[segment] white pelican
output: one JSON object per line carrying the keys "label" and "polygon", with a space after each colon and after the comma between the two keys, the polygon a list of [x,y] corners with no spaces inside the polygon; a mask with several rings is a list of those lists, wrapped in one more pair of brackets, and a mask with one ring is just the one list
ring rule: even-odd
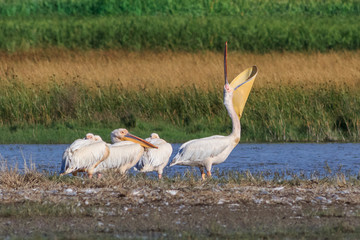
{"label": "white pelican", "polygon": [[165,140],[161,139],[160,138],[158,134],[154,133],[152,133],[150,137],[151,138],[144,139],[147,141],[153,144],[158,147],[158,149],[150,148],[145,149],[145,151],[139,162],[137,164],[135,168],[137,170],[141,172],[144,172],[157,171],[159,179],[161,180],[164,167],[168,164],[168,162],[173,150],[171,144],[167,143]]}
{"label": "white pelican", "polygon": [[144,152],[144,148],[156,148],[158,147],[142,139],[131,134],[125,129],[120,128],[115,130],[111,134],[111,139],[113,144],[108,145],[110,152],[109,156],[106,160],[102,162],[96,167],[95,172],[101,172],[107,169],[119,169],[120,173],[124,173],[135,165],[140,159]]}
{"label": "white pelican", "polygon": [[91,179],[95,168],[104,160],[109,156],[109,149],[106,143],[102,141],[101,137],[97,135],[93,135],[92,133],[88,133],[84,139],[77,139],[64,151],[62,159],[62,163],[61,167],[60,176],[71,173],[75,176],[77,175],[77,172],[87,172]]}
{"label": "white pelican", "polygon": [[257,70],[256,66],[251,67],[243,72],[233,80],[230,85],[227,79],[227,44],[226,42],[224,54],[224,73],[225,77],[224,94],[224,104],[232,121],[232,133],[228,136],[221,136],[217,135],[199,139],[191,140],[183,144],[180,148],[177,154],[173,159],[170,166],[176,165],[195,166],[200,168],[202,179],[205,179],[204,167],[206,170],[208,176],[211,176],[211,171],[212,165],[215,165],[224,162],[234,148],[240,140],[241,132],[240,118],[248,96],[250,92],[253,82],[257,74]]}

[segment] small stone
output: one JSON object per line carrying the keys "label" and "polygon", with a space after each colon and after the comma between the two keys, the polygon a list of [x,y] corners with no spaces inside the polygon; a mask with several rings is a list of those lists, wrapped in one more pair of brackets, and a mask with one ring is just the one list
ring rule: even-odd
{"label": "small stone", "polygon": [[169,195],[175,196],[178,192],[178,190],[168,190],[165,192],[171,194]]}
{"label": "small stone", "polygon": [[284,189],[283,185],[282,187],[278,187],[272,189],[275,191],[280,191]]}
{"label": "small stone", "polygon": [[270,194],[269,193],[269,192],[265,190],[262,190],[258,193],[264,195]]}
{"label": "small stone", "polygon": [[71,196],[75,196],[76,194],[77,193],[73,190],[69,188],[65,190],[65,194]]}

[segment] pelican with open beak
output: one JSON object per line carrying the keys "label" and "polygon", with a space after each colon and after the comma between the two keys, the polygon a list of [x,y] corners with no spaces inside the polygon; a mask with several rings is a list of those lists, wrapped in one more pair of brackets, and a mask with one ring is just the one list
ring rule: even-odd
{"label": "pelican with open beak", "polygon": [[118,169],[122,174],[127,172],[131,168],[139,161],[144,152],[144,148],[158,148],[158,147],[145,140],[138,137],[129,133],[127,129],[119,128],[112,131],[111,136],[112,144],[108,145],[110,153],[107,159],[99,164],[95,170],[98,173],[108,169]]}
{"label": "pelican with open beak", "polygon": [[224,94],[224,104],[230,117],[232,120],[232,133],[228,136],[221,136],[217,135],[213,136],[189,141],[185,143],[180,147],[178,152],[171,162],[170,166],[178,165],[191,166],[195,166],[200,168],[202,179],[205,179],[205,168],[208,176],[211,176],[211,170],[212,166],[224,162],[240,140],[241,132],[240,118],[252,86],[257,74],[257,67],[255,66],[247,69],[239,75],[229,84],[227,77],[227,44],[226,42],[224,54],[224,73],[225,77]]}

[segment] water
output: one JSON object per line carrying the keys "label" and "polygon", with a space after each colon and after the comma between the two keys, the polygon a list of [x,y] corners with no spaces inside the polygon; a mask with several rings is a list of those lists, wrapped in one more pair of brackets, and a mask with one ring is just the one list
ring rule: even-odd
{"label": "water", "polygon": [[[329,167],[333,172],[340,172],[353,175],[359,173],[360,167],[360,143],[334,143],[320,144],[298,143],[286,143],[284,144],[239,144],[232,152],[225,162],[213,167],[213,171],[227,171],[231,170],[236,171],[249,171],[253,173],[261,172],[270,173],[287,171],[297,174],[303,173],[305,176],[318,175],[327,175]],[[9,145],[0,145],[0,160],[6,160],[8,165],[13,166],[17,165],[19,169],[23,169],[26,161],[28,168],[30,162],[34,164],[38,171],[43,171],[57,172],[60,170],[62,153],[69,145],[26,145],[13,144]],[[171,175],[177,173],[181,173],[192,168],[181,166],[165,167],[164,174]],[[181,144],[173,144],[174,150],[171,159],[177,152]]]}

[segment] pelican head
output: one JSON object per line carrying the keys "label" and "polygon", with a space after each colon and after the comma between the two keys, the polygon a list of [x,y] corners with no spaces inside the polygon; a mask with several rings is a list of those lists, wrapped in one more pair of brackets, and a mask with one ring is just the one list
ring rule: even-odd
{"label": "pelican head", "polygon": [[150,138],[155,139],[159,139],[160,138],[158,134],[156,133],[152,133],[150,136]]}
{"label": "pelican head", "polygon": [[119,128],[121,129],[115,129],[113,132],[112,130],[111,137],[113,143],[114,143],[122,141],[131,141],[135,143],[139,144],[144,147],[149,148],[159,148],[154,145],[136,136],[129,133],[127,129]]}
{"label": "pelican head", "polygon": [[102,139],[99,135],[95,135],[94,138],[95,141],[102,141]]}
{"label": "pelican head", "polygon": [[90,133],[87,133],[84,139],[93,140],[95,140],[95,138],[94,134]]}

